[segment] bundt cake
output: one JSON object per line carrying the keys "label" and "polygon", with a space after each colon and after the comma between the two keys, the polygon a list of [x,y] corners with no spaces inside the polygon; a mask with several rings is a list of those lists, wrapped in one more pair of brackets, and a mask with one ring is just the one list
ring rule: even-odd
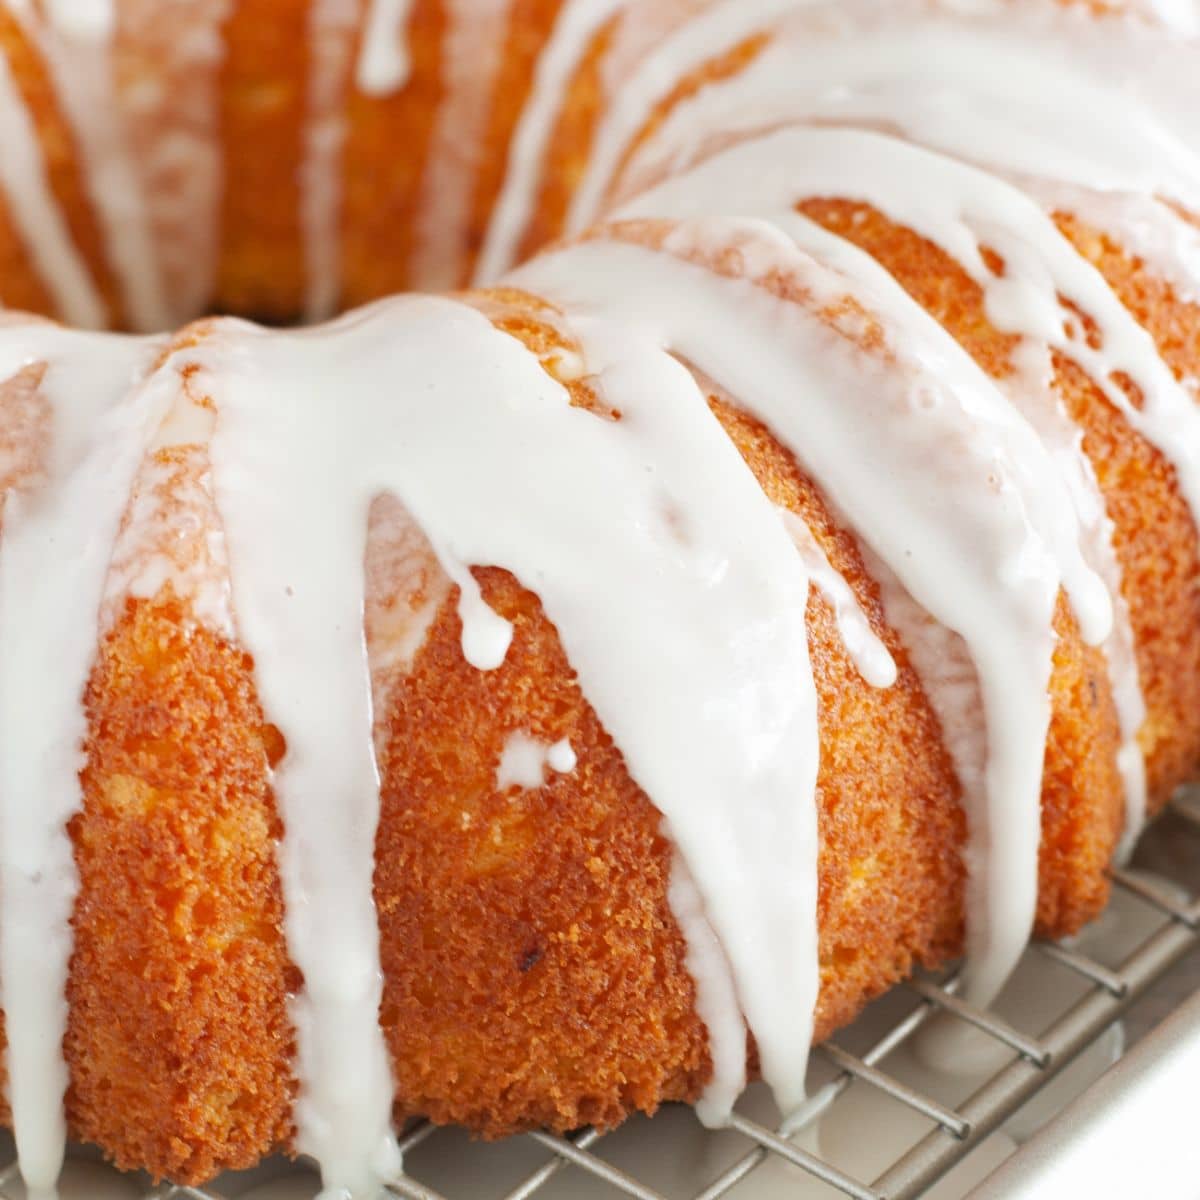
{"label": "bundt cake", "polygon": [[394,1129],[416,1114],[492,1136],[541,1125],[561,1131],[683,1099],[720,1124],[750,1076],[765,1078],[785,1112],[801,1100],[808,1049],[910,971],[964,955],[968,995],[986,1004],[1031,936],[1072,933],[1105,905],[1108,866],[1200,759],[1200,9],[1179,0],[8,0],[0,5],[0,303],[0,658],[0,973],[8,1120],[30,1190],[52,1193],[68,1135],[97,1144],[118,1165],[193,1184],[281,1149],[315,1158],[330,1196],[368,1198],[400,1165]]}

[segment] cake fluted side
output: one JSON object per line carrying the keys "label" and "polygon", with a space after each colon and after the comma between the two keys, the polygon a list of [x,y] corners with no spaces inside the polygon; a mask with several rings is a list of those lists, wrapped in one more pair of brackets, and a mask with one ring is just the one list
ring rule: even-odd
{"label": "cake fluted side", "polygon": [[747,1078],[765,1077],[785,1111],[801,1097],[806,1051],[913,969],[964,957],[968,991],[986,1004],[1031,935],[1071,934],[1107,902],[1107,869],[1200,758],[1200,415],[1200,145],[1186,127],[1197,31],[1137,5],[1002,3],[971,18],[940,4],[414,0],[393,29],[375,5],[192,0],[168,23],[157,5],[121,1],[106,28],[79,28],[17,3],[0,12],[0,132],[20,153],[0,164],[0,301],[83,325],[166,329],[210,306],[281,322],[316,318],[408,285],[476,290],[390,300],[302,333],[219,318],[139,340],[80,333],[17,316],[0,323],[0,984],[11,1111],[27,1181],[51,1187],[67,1128],[124,1166],[194,1183],[282,1148],[317,1158],[328,1186],[365,1197],[399,1165],[393,1131],[416,1114],[497,1136],[541,1125],[563,1131],[686,1099],[720,1124]]}

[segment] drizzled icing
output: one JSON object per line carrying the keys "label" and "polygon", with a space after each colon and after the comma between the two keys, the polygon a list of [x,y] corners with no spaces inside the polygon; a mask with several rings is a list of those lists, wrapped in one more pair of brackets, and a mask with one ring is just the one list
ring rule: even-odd
{"label": "drizzled icing", "polygon": [[97,626],[110,551],[146,441],[166,401],[157,388],[137,386],[154,348],[133,340],[68,332],[47,324],[0,329],[0,378],[10,379],[28,363],[46,363],[38,392],[49,405],[53,435],[27,490],[9,491],[5,500],[3,548],[0,554],[0,994],[6,1019],[8,1088],[22,1173],[31,1193],[52,1194],[62,1162],[65,1138],[63,1099],[69,1079],[61,1047],[67,1018],[65,988],[72,945],[70,919],[77,882],[67,823],[80,807],[81,747],[86,727],[81,701],[95,652]]}
{"label": "drizzled icing", "polygon": [[390,712],[394,685],[406,675],[425,640],[428,631],[452,585],[421,529],[393,496],[381,494],[371,505],[364,567],[366,592],[363,621],[370,666],[376,724],[377,755],[382,753],[383,720]]}
{"label": "drizzled icing", "polygon": [[[1018,185],[1048,212],[1066,212],[1082,220],[1090,228],[1108,237],[1125,252],[1141,261],[1155,277],[1169,284],[1180,301],[1200,304],[1200,228],[1183,219],[1171,206],[1153,197],[1128,191],[1096,191],[1057,181],[1021,177]],[[1187,381],[1195,393],[1200,394],[1200,380]]]}
{"label": "drizzled icing", "polygon": [[[297,1111],[301,1147],[319,1154],[329,1185],[365,1186],[360,1176],[391,1104],[387,1081],[368,1087],[379,1051],[349,1049],[347,1028],[374,1039],[379,1029],[347,1018],[354,980],[363,1019],[378,1001],[369,882],[377,788],[370,748],[369,688],[358,620],[366,507],[376,491],[394,491],[426,532],[452,578],[463,562],[494,562],[534,581],[596,711],[620,743],[633,773],[664,811],[726,950],[767,1071],[787,1102],[799,1099],[809,1034],[795,1014],[811,1012],[815,997],[815,711],[803,618],[806,578],[781,524],[682,367],[628,332],[595,327],[583,336],[588,363],[627,418],[615,424],[574,408],[532,356],[472,311],[442,300],[395,302],[313,334],[271,336],[229,322],[191,353],[219,413],[212,448],[214,488],[226,532],[239,634],[254,655],[263,703],[290,746],[275,783],[288,836],[281,850],[290,949],[308,985],[296,1005],[303,1093]],[[541,446],[526,484],[515,488],[497,446]],[[347,845],[332,844],[324,807],[331,790],[344,797]],[[472,498],[500,485],[494,471],[505,471],[507,503],[497,522],[480,521],[488,506]],[[328,707],[347,728],[331,732],[324,705],[312,729],[303,698],[316,690],[339,699]],[[335,443],[347,467],[326,488],[314,489]],[[652,517],[666,501],[688,515],[687,535]],[[630,577],[656,581],[657,603],[612,583]],[[462,427],[475,428],[481,453],[464,469]],[[569,478],[577,504],[548,511],[543,496],[564,493]],[[795,864],[786,874],[745,869],[771,856]],[[651,612],[687,613],[667,639]],[[768,805],[775,816],[761,825],[738,819],[752,805]],[[756,947],[768,934],[789,948],[779,961]],[[337,406],[350,370],[361,405]],[[465,610],[465,649],[481,612]],[[727,732],[696,740],[696,731],[715,721]],[[290,652],[298,638],[313,649],[300,659]],[[617,642],[639,647],[629,656],[610,653]],[[396,394],[394,379],[412,380],[411,390]],[[626,497],[616,512],[601,498]],[[313,893],[340,901],[313,904]]]}
{"label": "drizzled icing", "polygon": [[1149,10],[1158,19],[1178,33],[1192,37],[1200,35],[1200,7],[1195,0],[1146,0]]}
{"label": "drizzled icing", "polygon": [[[1022,395],[1034,398],[1050,372],[1049,347],[1079,362],[1115,408],[1174,468],[1179,487],[1196,520],[1200,517],[1200,410],[1161,359],[1152,340],[1115,297],[1101,276],[1075,252],[1037,205],[998,178],[894,140],[851,131],[799,131],[796,149],[803,157],[796,182],[814,195],[824,191],[866,200],[946,250],[984,290],[989,318],[998,329],[1024,338]],[[1127,621],[1104,646],[1114,678],[1114,693],[1124,737],[1119,760],[1128,799],[1126,849],[1141,827],[1145,804],[1144,771],[1136,739],[1144,715]],[[1103,552],[1108,539],[1101,515],[1091,542],[1114,593],[1120,585],[1114,555]],[[1072,302],[1096,324],[1097,339],[1085,338],[1063,300]],[[1004,259],[1005,271],[999,276],[987,266],[980,249],[985,244]],[[1060,456],[1068,463],[1080,461],[1074,444],[1060,445]],[[1120,380],[1130,379],[1139,394],[1137,403]],[[868,152],[869,164],[853,153],[855,148]]]}
{"label": "drizzled icing", "polygon": [[180,439],[152,449],[138,474],[114,551],[105,593],[101,624],[110,628],[122,614],[126,598],[153,599],[166,589],[188,604],[190,618],[226,636],[235,634],[223,532],[216,517],[207,455],[197,445],[208,442],[206,434],[194,443]]}
{"label": "drizzled icing", "polygon": [[832,610],[845,649],[862,677],[873,686],[883,688],[891,687],[897,679],[896,664],[887,648],[874,632],[867,617],[845,579],[833,568],[824,552],[804,521],[789,510],[781,509],[780,515],[804,563],[812,585],[823,597]]}
{"label": "drizzled icing", "polygon": [[442,78],[444,91],[432,136],[428,168],[422,181],[421,217],[413,256],[412,275],[421,290],[445,290],[462,284],[461,267],[470,237],[470,220],[478,168],[486,146],[490,104],[506,45],[505,35],[511,19],[514,0],[448,0],[444,53],[446,65]]}
{"label": "drizzled icing", "polygon": [[[500,562],[535,580],[593,703],[621,742],[632,769],[660,802],[691,872],[705,881],[706,920],[719,927],[766,1064],[784,1099],[799,1097],[809,1034],[794,1018],[815,1002],[815,712],[803,619],[807,579],[776,515],[718,426],[691,377],[667,356],[615,329],[595,325],[584,333],[585,357],[626,418],[616,424],[577,409],[527,352],[472,311],[442,300],[389,304],[312,335],[272,336],[236,323],[218,324],[199,347],[175,352],[139,394],[155,407],[127,446],[109,543],[138,459],[146,447],[202,442],[211,433],[186,401],[152,440],[186,365],[190,392],[210,394],[219,414],[210,440],[212,488],[224,527],[238,634],[253,654],[264,706],[289,743],[274,783],[289,834],[280,850],[290,948],[307,984],[294,1007],[299,1043],[298,1147],[320,1157],[328,1186],[365,1194],[398,1165],[388,1128],[391,1088],[378,1024],[377,932],[369,885],[378,784],[371,747],[370,690],[359,618],[369,501],[381,489],[399,494],[430,536],[452,578],[466,561]],[[542,443],[543,478],[532,479],[498,525],[484,530],[462,479],[498,487],[484,466],[505,438]],[[710,935],[691,951],[712,1029],[742,1028],[733,986]],[[744,1065],[744,1033],[713,1051],[718,1065],[739,1062],[736,1080],[717,1075],[709,1098],[717,1117],[737,1093]],[[772,916],[794,966],[780,988],[773,957],[754,950],[759,911]],[[429,413],[430,386],[445,396],[423,437],[388,380],[426,380],[409,401]],[[455,472],[463,420],[489,434],[479,471]],[[333,403],[346,369],[361,370],[363,404],[354,422]],[[631,706],[628,662],[609,653],[616,640],[633,636],[641,648],[635,691],[647,700]],[[347,454],[340,486],[314,490],[333,438]],[[20,1063],[13,1062],[18,1123],[60,1142],[62,1126],[24,1117]],[[781,853],[794,867],[782,878],[729,865],[730,854],[760,864]],[[541,498],[570,481],[582,500],[570,513],[548,511]],[[604,584],[632,576],[657,579],[660,603]],[[691,614],[665,643],[651,614],[666,607]],[[708,737],[697,755],[694,732],[711,722],[745,728],[737,738]],[[90,532],[95,498],[70,493],[76,526]],[[735,819],[756,798],[776,814],[760,828]],[[37,1145],[24,1158],[30,1180],[53,1180]],[[21,556],[20,512],[5,544],[5,564]],[[325,819],[328,795],[344,795],[335,837]],[[652,517],[665,504],[686,515],[686,527]],[[772,893],[761,898],[732,879],[759,877]],[[319,691],[338,700],[316,714],[303,698]],[[17,998],[9,1008],[14,1037],[27,1019]],[[465,645],[482,615],[466,609]],[[307,389],[285,386],[299,362]],[[601,497],[627,496],[615,517]],[[671,571],[652,570],[669,544]],[[313,651],[299,658],[290,651],[299,636]],[[686,673],[666,670],[666,661],[694,664]],[[67,754],[72,800],[79,789]],[[686,750],[697,767],[678,771]],[[16,346],[37,344],[22,330]]]}
{"label": "drizzled icing", "polygon": [[566,225],[573,231],[581,230],[602,208],[608,184],[616,173],[624,152],[644,125],[656,102],[667,94],[675,82],[747,36],[766,30],[778,17],[813,0],[719,0],[693,20],[685,23],[644,61],[630,78],[625,81],[606,113],[595,136],[584,176],[572,197]]}
{"label": "drizzled icing", "polygon": [[[964,794],[971,833],[968,894],[971,991],[984,1000],[995,994],[1019,956],[1032,928],[1036,899],[1042,761],[1050,711],[1047,691],[1054,640],[1052,618],[1059,587],[1066,589],[1089,641],[1107,637],[1113,613],[1106,588],[1083,560],[1075,512],[1056,466],[1029,426],[964,355],[932,335],[912,305],[879,311],[894,364],[873,363],[853,345],[854,327],[835,334],[801,304],[778,299],[762,285],[777,273],[793,279],[821,303],[836,304],[848,289],[875,316],[872,298],[798,251],[792,241],[761,222],[714,222],[681,226],[662,253],[612,241],[593,241],[536,259],[513,275],[514,281],[574,312],[626,314],[647,337],[694,363],[768,425],[796,456],[857,532],[928,612],[965,640],[978,676],[986,718],[987,761],[981,790]],[[706,259],[736,245],[746,279],[728,279],[682,259]]]}
{"label": "drizzled icing", "polygon": [[545,781],[547,769],[557,774],[568,773],[576,766],[576,756],[568,738],[549,744],[540,741],[518,730],[507,737],[496,772],[496,788],[502,791],[511,787],[527,790],[541,787]]}
{"label": "drizzled icing", "polygon": [[[1185,201],[1200,191],[1200,140],[1194,122],[1195,103],[1192,48],[1132,23],[1098,23],[1084,14],[1031,3],[1015,13],[1011,6],[985,2],[976,16],[957,18],[921,0],[903,0],[885,7],[857,0],[838,5],[812,4],[772,26],[773,40],[742,72],[708,86],[674,108],[617,179],[622,152],[669,86],[648,70],[640,90],[628,94],[627,113],[618,131],[611,115],[613,148],[609,155],[593,157],[572,209],[572,228],[580,229],[595,217],[610,186],[637,193],[654,176],[673,172],[714,134],[745,133],[800,119],[901,130],[908,137],[957,156],[1008,172],[1037,176],[1045,174],[1089,188],[1166,195]],[[766,5],[760,0],[745,5],[746,20]]]}
{"label": "drizzled icing", "polygon": [[366,16],[355,80],[360,90],[369,95],[386,95],[400,89],[407,82],[411,68],[407,38],[407,25],[414,0],[366,0]]}
{"label": "drizzled icing", "polygon": [[[633,199],[620,216],[681,221],[652,248],[632,226],[547,254],[510,280],[561,304],[577,362],[621,420],[578,409],[532,354],[465,303],[425,298],[388,302],[311,333],[271,334],[240,322],[217,321],[157,363],[161,342],[93,338],[38,325],[0,326],[0,380],[35,371],[54,435],[43,440],[25,384],[0,401],[21,453],[48,443],[43,462],[9,480],[0,557],[0,995],[8,1018],[10,1084],[22,1170],[32,1189],[51,1190],[62,1154],[64,992],[75,881],[65,824],[77,806],[81,703],[96,636],[127,598],[175,590],[198,619],[246,645],[265,710],[288,744],[273,780],[286,832],[280,851],[289,953],[306,980],[292,1007],[298,1038],[297,1149],[320,1160],[328,1196],[367,1197],[398,1168],[371,879],[378,797],[377,722],[442,603],[457,586],[464,658],[485,672],[505,661],[513,627],[488,607],[471,567],[504,566],[540,595],[584,691],[675,845],[669,893],[714,1065],[699,1112],[720,1124],[744,1087],[748,1029],[782,1109],[800,1101],[817,989],[817,711],[803,616],[811,587],[829,604],[849,658],[872,686],[891,686],[897,665],[805,524],[763,495],[676,353],[769,427],[820,487],[836,520],[859,537],[864,562],[942,726],[969,816],[969,981],[981,1000],[1001,984],[1032,925],[1055,601],[1065,591],[1086,639],[1104,646],[1120,721],[1129,838],[1140,821],[1145,771],[1135,737],[1145,715],[1110,523],[1078,438],[1049,387],[1049,349],[1074,357],[1131,424],[1170,461],[1193,511],[1200,512],[1200,431],[1192,405],[1143,332],[1045,215],[1058,185],[1068,211],[1098,212],[1175,284],[1197,279],[1195,230],[1151,194],[1186,199],[1200,192],[1189,61],[1148,25],[1113,23],[981,3],[979,23],[915,0],[888,9],[788,0],[682,2],[655,39],[625,19],[625,0],[567,0],[538,59],[479,262],[484,279],[508,267],[533,215],[545,153],[575,72],[607,21],[629,42],[628,76],[601,62],[605,94],[589,162],[569,215],[580,229],[617,196]],[[205,86],[195,88],[197,187],[174,216],[163,208],[115,71],[116,11],[110,1],[22,3],[13,4],[47,62],[82,145],[88,185],[129,319],[144,326],[172,323],[175,302],[197,305],[215,255],[182,274],[162,246],[216,195]],[[314,0],[302,212],[310,316],[331,312],[339,293],[340,151],[349,92],[388,95],[408,82],[411,0]],[[998,385],[868,256],[796,214],[795,202],[813,194],[864,200],[946,250],[983,289],[991,323],[1022,338],[1016,379]],[[463,102],[444,119],[422,187],[431,235],[418,267],[451,276],[479,164],[455,159],[454,133],[477,138],[512,6],[496,0],[477,29],[478,4],[448,4],[443,84]],[[110,318],[51,194],[35,129],[0,55],[0,184],[35,265],[63,314],[83,326]],[[655,106],[692,70],[758,32],[770,35],[748,66],[683,98],[626,163]],[[497,767],[497,786],[533,786],[574,767],[574,748],[514,733]],[[1009,183],[874,132],[773,127],[805,118],[883,128],[1007,172]],[[222,3],[196,5],[196,66],[210,70]],[[1098,346],[1072,334],[1063,296],[1096,321]],[[1146,5],[1186,32],[1195,12],[1165,0]],[[1003,274],[990,270],[982,245],[1004,257]],[[167,175],[176,144],[158,140]]]}
{"label": "drizzled icing", "polygon": [[308,39],[312,47],[307,92],[308,119],[304,126],[305,142],[300,209],[306,267],[305,316],[310,322],[328,318],[336,311],[341,279],[339,238],[342,194],[341,157],[346,134],[344,103],[351,77],[353,37],[360,13],[358,0],[313,0],[308,10]]}
{"label": "drizzled icing", "polygon": [[101,328],[109,322],[106,306],[84,260],[73,243],[62,212],[50,190],[43,153],[30,113],[21,99],[5,56],[0,54],[0,142],[5,150],[0,156],[0,182],[12,216],[22,234],[41,279],[45,282],[59,313],[73,325],[82,328]]}
{"label": "drizzled icing", "polygon": [[508,160],[503,186],[491,213],[485,239],[476,268],[476,279],[487,283],[495,279],[515,261],[520,237],[529,219],[543,155],[567,87],[590,41],[607,21],[623,8],[627,0],[565,0],[552,32],[535,65],[530,96],[524,108],[508,150]]}
{"label": "drizzled icing", "polygon": [[176,319],[164,292],[160,266],[153,242],[145,195],[129,144],[121,98],[117,90],[112,42],[116,27],[111,20],[57,20],[67,5],[59,5],[50,21],[42,21],[32,9],[23,14],[26,30],[42,53],[74,133],[85,168],[84,179],[104,235],[109,256],[120,283],[129,323],[140,331],[168,329]]}
{"label": "drizzled icing", "polygon": [[[784,131],[760,140],[756,163],[766,165],[772,152],[795,154],[789,181],[802,195],[835,195],[869,202],[897,222],[914,230],[947,252],[984,291],[989,320],[1001,331],[1019,334],[1044,353],[1033,361],[1037,373],[1048,369],[1045,347],[1060,350],[1081,364],[1114,407],[1172,463],[1194,516],[1200,518],[1200,411],[1164,364],[1151,338],[1118,301],[1100,274],[1063,238],[1047,215],[1021,192],[995,176],[900,141],[872,133],[848,130],[801,129]],[[1097,324],[1098,345],[1083,337],[1063,300],[1072,302]],[[1001,274],[991,270],[982,251],[987,246],[1005,262]],[[1118,380],[1126,376],[1140,391],[1143,403],[1136,406]]]}
{"label": "drizzled icing", "polygon": [[[982,262],[978,236],[963,226],[972,196],[984,191],[992,201],[985,217],[978,217],[993,248],[1028,239],[1031,228],[1040,232],[1035,256],[1014,254],[1009,270],[1024,262],[1031,285],[1041,290],[1034,305],[1010,305],[1006,327],[1026,338],[1025,366],[1013,385],[1001,385],[1004,395],[1034,427],[1056,463],[1082,532],[1084,556],[1107,586],[1115,622],[1104,644],[1123,740],[1117,757],[1126,795],[1126,846],[1131,845],[1144,822],[1146,769],[1137,739],[1145,714],[1126,602],[1121,593],[1121,574],[1112,543],[1112,527],[1090,465],[1081,448],[1081,435],[1050,388],[1044,337],[1073,353],[1076,343],[1065,344],[1059,323],[1029,324],[1029,314],[1059,303],[1059,283],[1046,275],[1041,260],[1083,266],[1046,217],[1008,186],[937,156],[876,135],[834,130],[786,129],[731,147],[657,187],[620,210],[628,216],[689,216],[716,213],[764,218],[803,248],[869,288],[875,304],[886,304],[893,317],[931,342],[979,387],[990,386],[936,321],[926,316],[871,257],[795,212],[796,203],[808,196],[833,194],[871,201],[903,224],[911,224],[958,258],[973,243],[974,276],[986,290],[998,282]],[[1189,400],[1170,378],[1148,339],[1122,339],[1137,350],[1137,357],[1094,364],[1104,380],[1123,370],[1145,387],[1155,387],[1169,413],[1157,427],[1159,449],[1187,471],[1187,449],[1166,435],[1173,426],[1200,428]],[[1073,294],[1086,312],[1104,312],[1124,334],[1132,324],[1098,275],[1086,268],[1072,276]],[[958,762],[960,778],[975,778],[978,772],[964,760]],[[940,705],[944,726],[950,705]],[[874,175],[870,162],[885,159]],[[952,236],[957,221],[961,236]]]}

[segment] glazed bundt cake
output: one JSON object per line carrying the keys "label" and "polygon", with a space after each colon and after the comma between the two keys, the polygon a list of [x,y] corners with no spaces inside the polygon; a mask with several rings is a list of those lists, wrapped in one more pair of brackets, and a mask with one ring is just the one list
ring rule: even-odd
{"label": "glazed bundt cake", "polygon": [[[1031,936],[1072,933],[1105,905],[1108,866],[1200,759],[1200,12],[1185,3],[911,0],[10,0],[0,6],[0,303],[0,351],[0,973],[7,1108],[29,1188],[52,1191],[68,1135],[95,1143],[120,1166],[192,1183],[282,1149],[316,1158],[330,1196],[368,1197],[400,1166],[394,1129],[416,1114],[495,1136],[534,1126],[567,1130],[683,1099],[720,1124],[749,1077],[764,1077],[785,1112],[801,1100],[808,1049],[909,972],[964,956],[968,994],[986,1004]],[[457,294],[377,299],[409,288]]]}

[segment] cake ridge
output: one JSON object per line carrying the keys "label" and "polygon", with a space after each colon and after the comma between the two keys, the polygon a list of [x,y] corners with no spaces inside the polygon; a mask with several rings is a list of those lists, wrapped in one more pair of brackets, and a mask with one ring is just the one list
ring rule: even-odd
{"label": "cake ridge", "polygon": [[[324,316],[389,282],[488,280],[490,290],[379,300],[313,329],[275,332],[226,316],[136,340],[14,318],[0,324],[0,432],[48,461],[6,483],[0,569],[0,971],[12,1116],[27,1184],[51,1192],[69,1125],[127,1165],[196,1180],[284,1145],[319,1161],[327,1194],[367,1198],[401,1168],[395,1124],[415,1112],[497,1133],[544,1122],[563,1129],[684,1097],[719,1125],[752,1073],[768,1081],[784,1114],[801,1102],[809,1046],[909,969],[967,951],[968,994],[987,1004],[1034,932],[1070,932],[1103,904],[1106,866],[1200,757],[1200,545],[1200,312],[1191,299],[1200,147],[1180,125],[1197,41],[1186,9],[1047,1],[830,5],[819,0],[488,0],[243,0],[305,16],[300,53],[233,81],[212,50],[246,34],[234,3],[189,3],[187,43],[144,76],[136,0],[118,0],[80,30],[60,10],[10,3],[16,31],[0,34],[0,128],[17,131],[24,165],[0,172],[0,268],[0,290],[32,278],[72,323],[164,328],[227,270],[226,249],[256,226],[217,227],[224,111],[255,127],[294,110],[291,145],[259,146],[284,199],[263,203],[266,316]],[[285,1006],[274,1046],[255,1047],[193,999],[229,971],[249,1014]],[[45,136],[10,39],[44,63],[75,146]],[[508,790],[499,768],[511,742],[571,749],[539,786]],[[139,1122],[100,1097],[127,1078],[125,1063],[144,1064],[163,1111]],[[396,250],[362,271],[356,215],[396,210]],[[105,923],[102,881],[148,918],[143,932]],[[145,996],[146,1044],[126,1032],[138,1005],[98,1017],[116,986]],[[229,915],[203,875],[207,855],[241,876]],[[175,138],[199,177],[176,197],[165,184]],[[1140,157],[1095,139],[1106,115],[1139,139]],[[221,1082],[236,1047],[271,1088]],[[1010,112],[998,105],[1023,70],[1046,85]],[[424,166],[401,197],[385,172],[389,154]],[[215,252],[190,263],[169,242],[176,227]],[[204,728],[208,710],[240,713],[228,743]],[[138,846],[129,864],[105,862],[107,835]],[[206,757],[207,734],[239,763],[234,776]],[[372,147],[378,198],[353,170]],[[97,223],[101,250],[73,242],[85,218]],[[487,70],[458,69],[486,35]],[[39,649],[71,662],[47,681]],[[529,57],[515,97],[509,54]],[[514,268],[521,247],[560,238]],[[239,966],[239,938],[263,950]]]}
{"label": "cake ridge", "polygon": [[[617,257],[614,245],[588,240],[591,262],[570,250],[546,252],[516,273],[517,281],[573,310],[596,303],[614,305],[630,280],[636,285],[625,301],[657,338],[725,386],[751,414],[763,419],[815,479],[855,532],[904,584],[921,606],[965,639],[980,679],[988,742],[983,798],[964,782],[976,886],[993,890],[968,902],[968,991],[985,1005],[995,996],[1031,933],[1035,911],[1037,806],[1049,705],[1023,729],[1049,679],[1052,613],[1060,586],[1067,590],[1088,642],[1106,638],[1111,615],[1107,591],[1082,560],[1072,506],[1050,461],[1033,434],[964,357],[956,374],[944,357],[938,374],[921,374],[932,357],[920,343],[918,325],[898,323],[886,309],[839,312],[838,280],[803,271],[804,256],[769,226],[702,219],[683,224],[658,244],[659,262]],[[755,310],[756,292],[790,301],[828,316],[841,337],[803,340],[772,356],[771,340],[785,336],[778,322]],[[871,381],[872,400],[852,417],[837,416],[837,394],[857,376]],[[729,343],[752,348],[750,369],[739,370],[714,348],[722,320],[739,335]],[[876,355],[860,351],[882,339],[881,357],[896,372],[914,370],[895,391],[870,371]],[[984,455],[981,471],[940,469],[936,446],[957,464]],[[970,547],[979,555],[979,579],[954,575],[969,562]],[[1000,827],[1017,828],[1017,844],[1002,858]],[[1003,599],[977,624],[991,584]],[[875,500],[867,500],[872,476],[888,479]],[[724,305],[706,278],[709,272],[729,291]],[[741,278],[721,259],[735,245]],[[804,375],[798,364],[819,360],[822,376]],[[996,508],[992,495],[1008,492],[1010,509]],[[954,531],[945,510],[963,515],[965,525]],[[1006,715],[1004,696],[1023,698]],[[834,357],[838,342],[854,367]],[[1016,515],[1018,526],[1005,532],[1001,523]],[[877,298],[850,293],[864,307]],[[599,255],[610,261],[610,276],[598,264]]]}

